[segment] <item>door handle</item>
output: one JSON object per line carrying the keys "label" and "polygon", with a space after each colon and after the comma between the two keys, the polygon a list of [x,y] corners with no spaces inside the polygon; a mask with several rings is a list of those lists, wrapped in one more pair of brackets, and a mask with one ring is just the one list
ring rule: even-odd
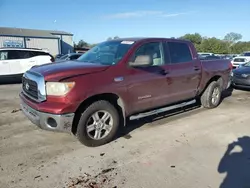
{"label": "door handle", "polygon": [[165,75],[169,74],[169,71],[163,69],[163,70],[158,71],[160,72],[160,74]]}
{"label": "door handle", "polygon": [[8,62],[2,62],[2,64],[8,64]]}
{"label": "door handle", "polygon": [[199,71],[201,69],[199,67],[195,66],[194,69],[194,71]]}

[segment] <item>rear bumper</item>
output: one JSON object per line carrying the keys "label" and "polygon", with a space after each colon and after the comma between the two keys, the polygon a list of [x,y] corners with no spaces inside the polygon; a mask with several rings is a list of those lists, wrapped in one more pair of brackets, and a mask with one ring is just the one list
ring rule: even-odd
{"label": "rear bumper", "polygon": [[20,104],[22,111],[27,118],[34,124],[38,126],[40,128],[46,130],[58,132],[66,132],[70,133],[72,129],[72,126],[74,117],[74,113],[62,114],[54,114],[41,112],[37,110],[34,109],[28,105],[21,99],[21,103]]}

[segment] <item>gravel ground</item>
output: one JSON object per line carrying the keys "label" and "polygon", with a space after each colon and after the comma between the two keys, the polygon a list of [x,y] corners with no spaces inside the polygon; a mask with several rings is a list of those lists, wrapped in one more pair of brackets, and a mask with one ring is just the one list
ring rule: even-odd
{"label": "gravel ground", "polygon": [[250,101],[250,92],[234,90],[231,96],[226,97],[218,108],[211,110],[200,108],[195,108],[191,110],[179,111],[174,114],[168,113],[140,120],[135,120],[128,123],[128,128],[124,130],[124,135],[109,144],[95,148],[89,148],[82,145],[71,135],[40,130],[26,119],[19,109],[18,94],[21,84],[0,85],[0,188],[20,188],[25,187],[38,188],[76,188],[80,187],[93,188],[185,188],[214,188],[218,187],[225,188],[233,188],[250,187],[250,133],[250,117],[249,113]]}

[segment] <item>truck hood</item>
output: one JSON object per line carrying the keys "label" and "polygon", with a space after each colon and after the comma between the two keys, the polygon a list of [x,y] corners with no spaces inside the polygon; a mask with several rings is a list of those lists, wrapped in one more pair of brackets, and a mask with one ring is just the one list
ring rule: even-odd
{"label": "truck hood", "polygon": [[233,72],[237,74],[250,74],[250,67],[240,67],[242,68],[235,69]]}
{"label": "truck hood", "polygon": [[65,78],[70,77],[74,77],[74,76],[86,74],[98,72],[106,70],[109,66],[100,64],[83,62],[77,61],[61,61],[63,62],[50,63],[38,66],[35,66],[30,69],[30,71],[33,71],[39,73],[45,77],[45,80],[49,80],[58,81]]}

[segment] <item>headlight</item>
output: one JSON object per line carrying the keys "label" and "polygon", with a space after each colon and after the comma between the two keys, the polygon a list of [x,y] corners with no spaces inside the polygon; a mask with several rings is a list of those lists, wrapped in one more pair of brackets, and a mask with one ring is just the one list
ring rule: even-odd
{"label": "headlight", "polygon": [[46,85],[46,91],[47,95],[57,96],[61,96],[65,95],[74,87],[75,83],[73,82],[47,82]]}
{"label": "headlight", "polygon": [[246,78],[250,75],[248,74],[242,74],[241,76],[245,78]]}

